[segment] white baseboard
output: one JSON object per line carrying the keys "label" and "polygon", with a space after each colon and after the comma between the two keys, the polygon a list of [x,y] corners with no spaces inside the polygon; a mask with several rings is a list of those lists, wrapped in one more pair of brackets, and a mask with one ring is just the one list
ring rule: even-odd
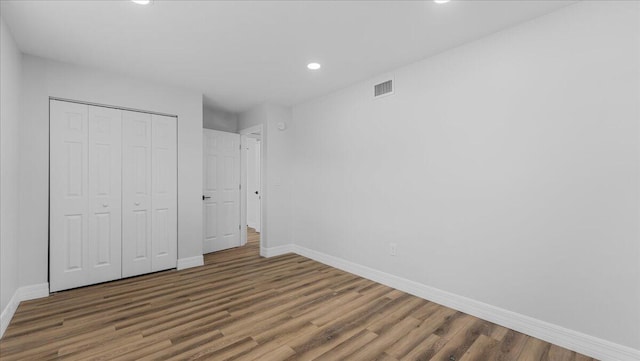
{"label": "white baseboard", "polygon": [[43,283],[39,284],[21,287],[15,292],[18,293],[20,302],[39,298],[48,297],[49,293],[49,283]]}
{"label": "white baseboard", "polygon": [[289,244],[285,245],[273,247],[266,248],[268,247],[261,247],[260,250],[260,256],[268,258],[273,257],[289,253],[293,253],[294,251],[294,245],[292,244]]}
{"label": "white baseboard", "polygon": [[181,270],[196,267],[205,265],[204,264],[204,259],[202,255],[191,257],[186,258],[182,258],[177,260],[177,270]]}
{"label": "white baseboard", "polygon": [[44,284],[39,284],[21,287],[16,290],[13,295],[8,304],[0,315],[0,339],[3,335],[17,309],[20,303],[20,302],[38,298],[47,297],[49,294],[49,283],[42,283]]}
{"label": "white baseboard", "polygon": [[480,318],[534,337],[603,361],[640,361],[640,350],[621,345],[517,313],[474,300],[380,271],[333,256],[293,244],[293,252],[305,257],[354,274],[422,298]]}
{"label": "white baseboard", "polygon": [[0,339],[4,333],[17,309],[20,302],[17,298],[17,290],[11,299],[0,315]]}

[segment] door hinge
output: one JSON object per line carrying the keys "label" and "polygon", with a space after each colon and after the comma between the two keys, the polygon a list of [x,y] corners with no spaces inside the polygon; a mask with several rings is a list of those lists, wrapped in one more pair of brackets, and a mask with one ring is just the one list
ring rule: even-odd
{"label": "door hinge", "polygon": [[241,184],[239,184],[239,188],[241,191],[242,187],[241,189]]}

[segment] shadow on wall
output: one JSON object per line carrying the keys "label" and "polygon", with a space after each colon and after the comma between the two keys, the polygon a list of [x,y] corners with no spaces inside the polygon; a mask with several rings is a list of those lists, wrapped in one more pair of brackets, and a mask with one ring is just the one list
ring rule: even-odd
{"label": "shadow on wall", "polygon": [[236,133],[238,132],[238,118],[237,114],[224,111],[204,106],[203,109],[203,128],[227,132]]}

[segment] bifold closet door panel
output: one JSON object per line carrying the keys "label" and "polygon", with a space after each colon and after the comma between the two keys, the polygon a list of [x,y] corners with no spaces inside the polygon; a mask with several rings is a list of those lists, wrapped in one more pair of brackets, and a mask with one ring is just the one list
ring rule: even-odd
{"label": "bifold closet door panel", "polygon": [[52,100],[50,104],[50,280],[50,288],[52,292],[121,278],[120,233],[121,222],[120,209],[120,163],[121,115],[118,110],[98,108],[86,105]]}
{"label": "bifold closet door panel", "polygon": [[79,104],[51,101],[50,106],[50,286],[51,292],[85,285],[92,281],[88,266],[89,251],[88,234],[88,106]]}
{"label": "bifold closet door panel", "polygon": [[151,167],[152,139],[152,114],[128,111],[122,111],[123,118],[122,127],[123,136],[122,179],[123,229],[122,234],[122,276],[127,277],[151,272],[152,266],[152,249],[151,245],[152,229],[152,171]]}
{"label": "bifold closet door panel", "polygon": [[175,268],[177,261],[177,118],[153,114],[152,119],[152,229],[152,271],[156,271]]}
{"label": "bifold closet door panel", "polygon": [[89,228],[90,232],[89,239],[90,258],[95,278],[102,282],[122,278],[121,267],[122,212],[121,195],[121,184],[122,114],[120,110],[105,107],[89,106]]}

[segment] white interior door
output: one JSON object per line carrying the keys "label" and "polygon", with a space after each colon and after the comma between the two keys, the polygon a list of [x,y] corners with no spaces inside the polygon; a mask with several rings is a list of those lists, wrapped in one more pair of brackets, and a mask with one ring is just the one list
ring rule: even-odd
{"label": "white interior door", "polygon": [[257,232],[260,232],[260,204],[261,200],[260,189],[260,140],[252,137],[247,137],[247,190],[247,225],[252,228],[256,229]]}
{"label": "white interior door", "polygon": [[240,135],[213,130],[203,129],[203,198],[204,236],[203,251],[207,253],[240,246],[240,239]]}
{"label": "white interior door", "polygon": [[120,197],[121,115],[117,110],[52,100],[50,104],[50,288],[52,292],[121,278],[121,201]]}
{"label": "white interior door", "polygon": [[152,206],[151,202],[152,196],[151,184],[152,172],[151,168],[152,124],[152,114],[130,111],[123,111],[123,137],[122,178],[123,190],[122,194],[123,204],[123,238],[122,243],[123,261],[122,268],[123,278],[150,272],[152,268],[152,245],[151,241],[152,229]]}
{"label": "white interior door", "polygon": [[151,271],[157,271],[176,267],[177,259],[177,118],[153,114],[152,119],[152,228],[151,236],[152,240],[151,252],[152,256],[152,264]]}

